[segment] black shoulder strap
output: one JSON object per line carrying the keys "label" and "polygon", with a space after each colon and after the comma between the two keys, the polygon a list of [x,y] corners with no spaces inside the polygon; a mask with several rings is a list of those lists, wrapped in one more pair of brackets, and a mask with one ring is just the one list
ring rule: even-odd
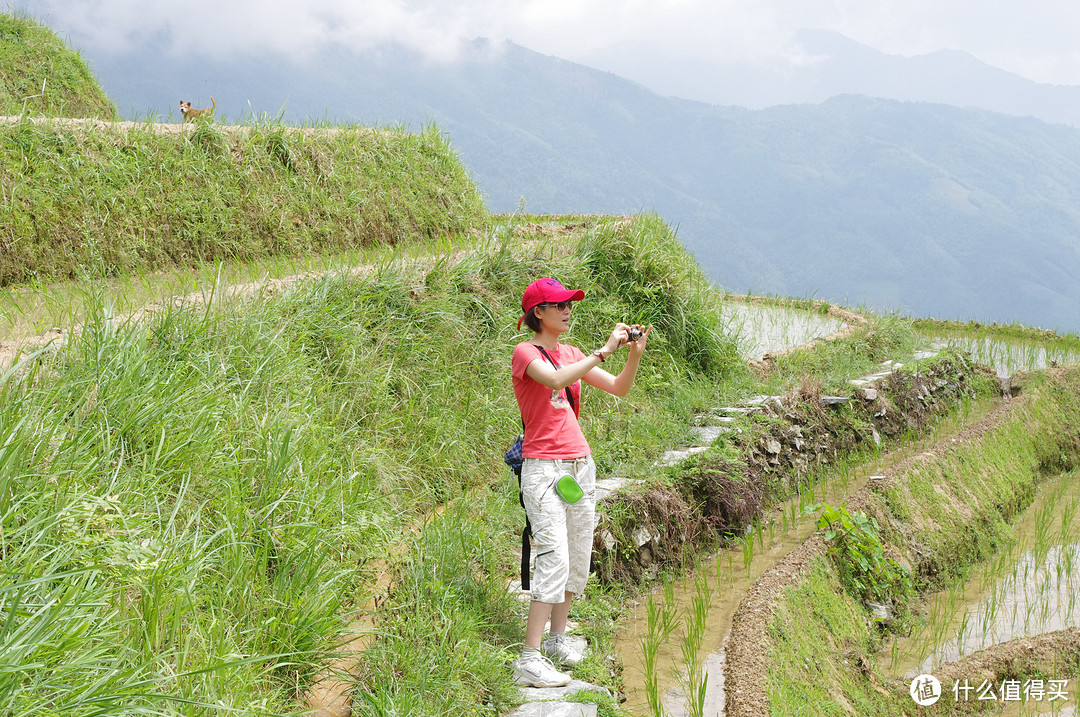
{"label": "black shoulder strap", "polygon": [[[526,520],[522,535],[520,569],[522,588],[524,590],[530,590],[530,581],[529,566],[531,554],[531,524],[526,510]],[[519,502],[524,510],[523,494],[521,488],[521,475],[518,471],[519,495]]]}
{"label": "black shoulder strap", "polygon": [[[564,390],[570,406],[576,415],[578,413],[573,396],[568,385]],[[534,344],[548,361],[554,366],[557,371],[560,367],[550,356],[544,348],[544,347]]]}

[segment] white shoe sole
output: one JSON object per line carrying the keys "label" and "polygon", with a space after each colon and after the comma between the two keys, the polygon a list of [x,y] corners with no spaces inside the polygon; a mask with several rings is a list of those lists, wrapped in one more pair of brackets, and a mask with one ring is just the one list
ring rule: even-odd
{"label": "white shoe sole", "polygon": [[515,670],[514,680],[518,686],[542,688],[559,687],[569,684],[572,680],[570,676],[559,673],[559,677],[550,679],[545,681],[537,675],[528,672]]}

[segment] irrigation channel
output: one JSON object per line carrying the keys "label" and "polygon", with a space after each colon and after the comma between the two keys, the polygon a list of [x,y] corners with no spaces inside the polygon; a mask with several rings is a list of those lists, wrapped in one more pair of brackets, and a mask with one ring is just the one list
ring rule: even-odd
{"label": "irrigation channel", "polygon": [[[903,460],[922,448],[918,444],[887,454],[818,484],[814,489],[777,507],[731,548],[703,558],[690,576],[666,582],[641,601],[621,627],[615,647],[623,662],[627,701],[623,706],[632,715],[722,715],[726,712],[723,681],[725,644],[734,613],[754,581],[815,532],[817,514],[803,514],[804,506],[814,503],[841,504],[891,464]],[[1045,484],[1015,529],[1015,540],[989,564],[970,574],[966,580],[932,599],[926,626],[887,649],[890,668],[897,676],[918,674],[934,665],[1012,638],[1080,625],[1080,489],[1073,474]],[[749,360],[832,333],[843,324],[813,312],[766,306],[733,305],[731,317],[744,357]],[[1006,379],[1017,371],[1080,363],[1080,353],[1055,353],[1033,341],[974,339],[957,335],[936,335],[925,339],[925,348],[960,347]],[[1049,705],[1041,711],[1011,705],[1004,715],[1050,714]],[[1071,706],[1056,705],[1053,714],[1077,714]]]}
{"label": "irrigation channel", "polygon": [[[880,464],[869,464],[852,475],[839,476],[818,485],[814,491],[786,502],[761,521],[757,530],[747,534],[736,548],[723,550],[701,562],[693,577],[668,582],[638,605],[616,640],[616,650],[623,660],[627,699],[623,707],[633,715],[659,715],[658,706],[671,717],[691,714],[686,700],[704,697],[704,715],[723,714],[724,702],[723,680],[724,644],[735,610],[754,581],[816,531],[816,516],[802,513],[805,506],[819,500],[839,505],[880,470]],[[689,650],[695,650],[701,662],[701,674],[690,680],[684,672]]]}
{"label": "irrigation channel", "polygon": [[[623,707],[633,714],[658,714],[660,709],[673,717],[686,713],[686,699],[704,699],[704,714],[723,713],[723,642],[730,628],[733,614],[753,581],[816,531],[815,517],[802,514],[803,506],[817,497],[833,504],[842,503],[850,492],[860,490],[875,470],[870,467],[856,476],[846,475],[817,486],[822,495],[803,495],[785,503],[759,524],[757,532],[746,535],[738,549],[718,552],[710,564],[702,563],[692,579],[665,582],[662,592],[652,595],[639,605],[616,639],[616,651],[623,659],[627,700]],[[729,333],[736,336],[742,358],[751,361],[833,334],[846,326],[842,321],[816,311],[765,304],[726,303],[723,310]],[[685,673],[685,664],[701,661],[701,675],[689,680]]]}

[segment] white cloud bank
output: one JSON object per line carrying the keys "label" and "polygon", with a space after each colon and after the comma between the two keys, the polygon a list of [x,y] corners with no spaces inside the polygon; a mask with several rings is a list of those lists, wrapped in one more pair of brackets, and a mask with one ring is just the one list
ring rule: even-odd
{"label": "white cloud bank", "polygon": [[717,62],[805,61],[789,37],[798,28],[826,28],[888,53],[911,55],[947,48],[966,51],[986,62],[1041,82],[1080,85],[1080,4],[1052,0],[720,0],[453,0],[182,0],[14,0],[15,7],[39,18],[80,46],[119,48],[145,41],[166,43],[178,52],[217,53],[269,49],[298,54],[333,42],[360,49],[392,41],[424,52],[436,59],[452,59],[463,38],[509,39],[537,51],[572,59],[589,57],[625,42],[662,48],[668,53]]}

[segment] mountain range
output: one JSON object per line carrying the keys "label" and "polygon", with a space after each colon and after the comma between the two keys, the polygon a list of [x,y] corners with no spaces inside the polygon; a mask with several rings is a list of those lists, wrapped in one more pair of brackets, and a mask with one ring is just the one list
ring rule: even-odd
{"label": "mountain range", "polygon": [[691,62],[662,48],[626,43],[583,54],[585,64],[637,81],[661,95],[682,97],[715,104],[743,106],[756,109],[783,104],[819,103],[840,94],[858,94],[889,99],[939,103],[976,108],[1080,126],[1080,87],[1042,84],[986,64],[967,52],[946,49],[911,57],[884,53],[832,31],[806,28],[793,34],[793,52],[798,59],[775,59],[741,63]]}
{"label": "mountain range", "polygon": [[[810,102],[752,109],[669,97],[618,75],[531,51],[518,45],[477,40],[457,62],[436,64],[400,47],[361,52],[330,46],[300,61],[272,55],[218,58],[174,55],[152,45],[120,53],[83,53],[123,115],[179,119],[177,104],[182,97],[204,107],[215,96],[219,122],[269,115],[292,122],[319,121],[416,126],[434,122],[450,137],[494,212],[583,213],[656,212],[672,224],[714,281],[733,291],[809,296],[922,316],[1022,323],[1076,333],[1080,324],[1080,129],[1056,122],[1074,121],[1077,88],[1034,85],[950,51],[919,58],[864,58],[850,74],[865,75],[864,93],[823,96],[845,86],[822,60],[815,81],[793,82]],[[835,43],[834,53],[862,51],[830,34],[806,34],[806,42]],[[1034,118],[1039,96],[1060,115]],[[980,93],[1004,103],[988,110],[975,101]],[[870,95],[897,94],[909,87],[905,100]],[[756,103],[774,102],[763,87]],[[946,90],[950,85],[967,87],[971,95]]]}

